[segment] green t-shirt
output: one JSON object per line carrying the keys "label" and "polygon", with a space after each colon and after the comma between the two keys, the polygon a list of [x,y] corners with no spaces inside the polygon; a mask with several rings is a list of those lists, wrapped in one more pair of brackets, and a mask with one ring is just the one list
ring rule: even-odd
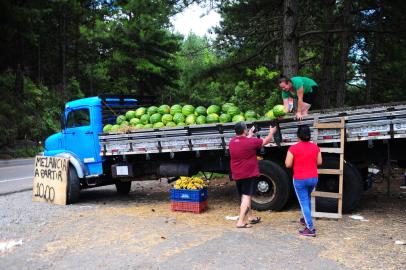
{"label": "green t-shirt", "polygon": [[293,77],[291,78],[293,89],[293,93],[290,91],[282,91],[282,99],[288,99],[289,97],[296,98],[297,98],[297,92],[303,85],[304,90],[304,94],[308,93],[312,93],[313,89],[311,88],[314,86],[318,86],[316,82],[313,80],[307,77],[302,77],[296,76],[298,77]]}

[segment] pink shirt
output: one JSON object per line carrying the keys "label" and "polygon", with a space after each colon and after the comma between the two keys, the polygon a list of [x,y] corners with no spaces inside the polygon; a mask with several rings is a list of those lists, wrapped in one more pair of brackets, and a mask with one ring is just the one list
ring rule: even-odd
{"label": "pink shirt", "polygon": [[291,146],[288,151],[293,155],[293,178],[296,180],[302,180],[308,178],[314,178],[318,177],[317,164],[317,158],[320,151],[319,147],[315,144],[311,142],[300,142]]}
{"label": "pink shirt", "polygon": [[259,167],[256,154],[256,150],[261,148],[263,140],[258,138],[248,138],[245,136],[237,136],[232,138],[229,144],[230,155],[231,157],[230,164],[232,176],[233,180],[238,180],[253,177],[259,176]]}

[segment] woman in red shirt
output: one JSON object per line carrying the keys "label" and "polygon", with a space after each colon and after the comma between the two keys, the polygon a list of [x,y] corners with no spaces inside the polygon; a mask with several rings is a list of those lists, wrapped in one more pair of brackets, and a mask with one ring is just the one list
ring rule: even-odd
{"label": "woman in red shirt", "polygon": [[300,220],[300,223],[306,227],[298,232],[304,236],[316,236],[316,230],[314,229],[311,214],[311,194],[318,182],[318,175],[317,166],[322,164],[322,158],[320,150],[318,146],[310,141],[311,136],[310,127],[303,125],[298,128],[297,134],[299,141],[297,144],[291,146],[288,150],[285,162],[287,168],[293,168],[293,182],[296,194],[300,204],[303,216]]}

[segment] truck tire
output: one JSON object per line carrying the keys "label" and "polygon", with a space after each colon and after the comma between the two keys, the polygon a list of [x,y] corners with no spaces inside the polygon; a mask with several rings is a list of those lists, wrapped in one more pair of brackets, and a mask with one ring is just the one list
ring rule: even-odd
{"label": "truck tire", "polygon": [[[343,213],[347,213],[355,209],[359,203],[363,192],[363,184],[362,177],[360,173],[356,167],[348,162],[344,162],[344,179],[343,202]],[[338,192],[338,182],[339,184],[338,176],[334,175],[319,175],[319,179],[317,187],[317,190],[321,191],[332,192]],[[338,209],[338,199],[325,198],[317,197],[316,200],[316,211],[329,212],[337,213]],[[339,159],[327,158],[323,160],[322,168],[338,168]]]}
{"label": "truck tire", "polygon": [[130,181],[128,182],[119,182],[115,184],[117,192],[122,195],[126,195],[130,192],[131,188],[131,184],[132,182]]}
{"label": "truck tire", "polygon": [[290,194],[290,189],[289,178],[285,170],[281,166],[274,162],[266,160],[260,160],[259,163],[260,177],[258,177],[256,184],[256,189],[255,193],[252,198],[252,208],[258,210],[258,211],[271,210],[279,211],[285,206],[289,198]]}
{"label": "truck tire", "polygon": [[67,202],[68,204],[72,204],[78,202],[79,198],[80,190],[80,181],[75,168],[71,165],[69,167],[68,175],[67,198]]}

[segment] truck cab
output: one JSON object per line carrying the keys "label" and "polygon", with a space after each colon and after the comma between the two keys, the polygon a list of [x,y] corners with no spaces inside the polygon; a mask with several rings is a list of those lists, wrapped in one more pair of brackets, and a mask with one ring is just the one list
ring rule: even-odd
{"label": "truck cab", "polygon": [[103,96],[90,97],[67,102],[61,117],[61,131],[48,137],[45,141],[45,145],[44,156],[58,156],[68,158],[70,163],[69,178],[69,182],[76,182],[80,185],[79,189],[102,184],[111,184],[106,181],[109,176],[103,164],[105,160],[100,154],[100,147],[98,135],[102,133],[103,125],[110,124],[115,124],[116,117],[120,114],[124,114],[128,110],[133,109],[142,104],[141,99],[134,96],[101,95]]}
{"label": "truck cab", "polygon": [[60,156],[69,158],[71,163],[76,169],[78,176],[81,178],[91,175],[99,175],[103,173],[102,164],[102,159],[100,155],[100,148],[98,140],[98,135],[102,130],[102,126],[101,101],[99,97],[90,97],[66,103],[61,119],[61,131],[49,137],[45,140],[45,148],[44,155],[49,156]]}

